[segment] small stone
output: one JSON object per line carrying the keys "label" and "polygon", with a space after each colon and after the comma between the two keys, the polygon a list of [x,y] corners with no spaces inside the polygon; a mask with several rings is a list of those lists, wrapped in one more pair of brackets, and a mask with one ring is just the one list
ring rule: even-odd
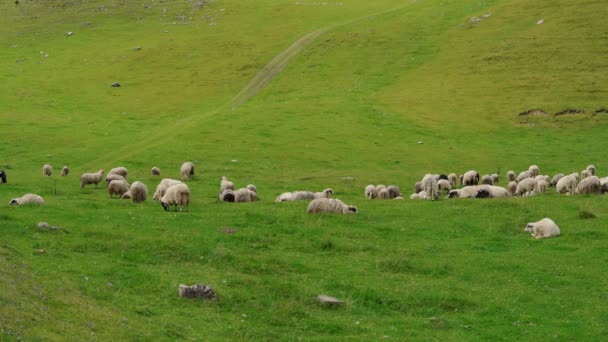
{"label": "small stone", "polygon": [[336,298],[322,294],[317,296],[317,300],[322,304],[334,305],[338,305],[343,303],[342,301]]}
{"label": "small stone", "polygon": [[238,163],[238,160],[234,159],[230,161],[234,162],[232,163]]}
{"label": "small stone", "polygon": [[544,23],[544,19],[541,19],[537,21],[536,24],[539,25],[543,24]]}
{"label": "small stone", "polygon": [[117,82],[113,82],[111,85],[111,87],[120,87],[121,85]]}
{"label": "small stone", "polygon": [[73,32],[69,31],[71,32],[67,32],[66,35],[68,36],[72,36],[73,34]]}
{"label": "small stone", "polygon": [[424,144],[424,142],[422,141],[417,141],[417,144]]}
{"label": "small stone", "polygon": [[183,284],[179,284],[178,291],[180,297],[193,298],[203,299],[215,301],[218,299],[216,294],[213,289],[211,285],[197,284],[189,286]]}

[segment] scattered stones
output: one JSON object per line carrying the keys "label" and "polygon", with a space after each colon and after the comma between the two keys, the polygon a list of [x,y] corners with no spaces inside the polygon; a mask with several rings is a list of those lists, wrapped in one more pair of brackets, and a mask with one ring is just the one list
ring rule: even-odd
{"label": "scattered stones", "polygon": [[58,230],[62,228],[56,226],[52,226],[47,222],[39,222],[37,225],[37,227],[41,230]]}
{"label": "scattered stones", "polygon": [[344,302],[336,298],[322,294],[317,296],[317,300],[322,304],[331,305],[339,305],[343,303]]}
{"label": "scattered stones", "polygon": [[116,82],[113,82],[111,85],[111,87],[119,87],[121,86],[120,83]]}
{"label": "scattered stones", "polygon": [[518,114],[520,116],[546,116],[547,114],[546,112],[541,109],[532,109],[525,111]]}
{"label": "scattered stones", "polygon": [[582,109],[573,109],[569,108],[571,109],[566,109],[556,113],[553,115],[557,116],[569,114],[583,114],[586,112]]}
{"label": "scattered stones", "polygon": [[608,113],[608,109],[604,107],[600,108],[595,111],[596,114],[603,113]]}
{"label": "scattered stones", "polygon": [[178,291],[180,297],[203,299],[207,300],[216,301],[218,299],[217,295],[213,289],[211,285],[197,284],[189,286],[183,284],[179,284]]}
{"label": "scattered stones", "polygon": [[544,19],[541,19],[537,21],[536,24],[536,25],[540,25],[544,23]]}

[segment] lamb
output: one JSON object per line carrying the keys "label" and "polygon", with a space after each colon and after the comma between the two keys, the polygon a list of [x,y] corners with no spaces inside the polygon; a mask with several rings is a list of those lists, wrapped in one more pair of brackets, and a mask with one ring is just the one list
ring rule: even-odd
{"label": "lamb", "polygon": [[20,197],[11,199],[9,203],[9,205],[14,206],[24,205],[35,204],[44,204],[45,202],[42,197],[36,194],[29,193]]}
{"label": "lamb", "polygon": [[86,185],[91,184],[95,184],[96,188],[98,185],[102,180],[104,174],[104,170],[100,169],[97,173],[86,173],[80,176],[81,183],[81,187],[79,188],[83,189]]}
{"label": "lamb", "polygon": [[481,179],[481,184],[492,185],[494,184],[492,179],[491,176],[487,175],[483,175]]}
{"label": "lamb", "polygon": [[310,202],[307,208],[307,212],[310,214],[323,213],[352,214],[359,212],[355,206],[347,205],[338,199],[318,198],[320,199],[315,199]]}
{"label": "lamb", "polygon": [[[333,189],[329,188],[327,188],[323,190],[324,191],[314,193],[316,199],[317,198],[329,198],[331,194],[335,193],[334,192]],[[251,188],[250,190],[252,190]]]}
{"label": "lamb", "polygon": [[508,184],[507,189],[508,193],[512,196],[514,196],[516,191],[517,185],[518,183],[515,181],[510,181]]}
{"label": "lamb", "polygon": [[533,178],[535,177],[533,171],[527,170],[528,171],[524,171],[519,174],[516,179],[517,182],[521,182],[524,179],[529,178]]}
{"label": "lamb", "polygon": [[158,186],[156,188],[153,198],[154,201],[159,201],[165,193],[167,189],[171,186],[182,183],[181,181],[167,178],[166,179],[162,179]]}
{"label": "lamb", "polygon": [[389,189],[383,188],[378,191],[378,199],[390,199],[390,194],[388,190]]}
{"label": "lamb", "polygon": [[109,183],[108,188],[108,192],[111,199],[115,196],[113,195],[118,195],[119,198],[125,193],[130,190],[129,189],[127,182],[123,180],[113,180]]}
{"label": "lamb", "polygon": [[462,184],[466,186],[476,185],[479,184],[480,178],[480,177],[479,173],[473,170],[469,170],[471,171],[468,171],[463,175]]}
{"label": "lamb", "polygon": [[165,193],[160,200],[161,204],[165,211],[168,211],[171,205],[175,205],[175,211],[183,211],[184,207],[188,211],[190,200],[191,193],[189,188],[186,184],[182,183],[178,183],[167,188]]}
{"label": "lamb", "polygon": [[228,180],[226,176],[222,176],[220,182],[220,193],[227,189],[235,190],[234,189],[234,183]]}
{"label": "lamb", "polygon": [[539,221],[528,223],[524,230],[525,232],[529,232],[536,239],[555,237],[560,235],[560,228],[556,225],[554,221],[548,218],[545,218]]}
{"label": "lamb", "polygon": [[511,182],[516,180],[516,173],[514,171],[510,170],[507,173],[507,182]]}
{"label": "lamb", "polygon": [[608,192],[608,177],[605,177],[600,179],[601,187],[601,193],[603,194],[607,192]]}
{"label": "lamb", "polygon": [[45,175],[49,177],[51,177],[53,169],[51,165],[47,164],[46,163],[43,167],[43,175]]}
{"label": "lamb", "polygon": [[120,166],[122,167],[117,167],[112,169],[108,172],[108,176],[114,174],[120,175],[126,179],[128,174],[128,170],[124,167]]}
{"label": "lamb", "polygon": [[425,176],[422,181],[422,185],[424,189],[424,190],[427,194],[427,199],[430,200],[436,200],[439,196],[439,191],[437,181],[432,175],[429,174],[425,175]]}
{"label": "lamb", "polygon": [[365,195],[368,200],[374,199],[377,197],[377,193],[376,188],[375,186],[370,184],[365,187]]}
{"label": "lamb", "polygon": [[549,184],[546,180],[542,179],[537,181],[534,190],[535,193],[546,193]]}
{"label": "lamb", "polygon": [[154,166],[153,168],[152,166],[151,172],[152,176],[160,176],[160,169],[158,167]]}
{"label": "lamb", "polygon": [[582,170],[580,174],[581,178],[581,180],[586,178],[590,176],[591,176],[591,172],[589,170],[585,169],[586,170]]}
{"label": "lamb", "polygon": [[129,191],[132,202],[137,203],[144,202],[147,198],[148,194],[148,190],[145,184],[141,182],[137,181],[135,181],[131,186]]}
{"label": "lamb", "polygon": [[63,166],[61,174],[61,177],[64,177],[69,175],[69,171],[70,171],[68,167],[69,166]]}
{"label": "lamb", "polygon": [[448,175],[448,179],[451,185],[451,187],[455,187],[456,185],[457,175],[455,173],[451,173]]}
{"label": "lamb", "polygon": [[191,180],[195,173],[194,163],[188,161],[183,163],[180,170],[181,179],[184,180]]}
{"label": "lamb", "polygon": [[588,165],[586,169],[587,170],[589,171],[592,176],[595,175],[596,169],[594,165]]}
{"label": "lamb", "polygon": [[559,179],[559,180],[556,185],[556,189],[557,193],[562,194],[567,194],[571,195],[575,194],[575,191],[579,177],[580,176],[576,173],[572,173]]}
{"label": "lamb", "polygon": [[565,176],[563,173],[559,173],[555,175],[554,176],[550,182],[550,186],[555,187],[558,182],[561,178]]}
{"label": "lamb", "polygon": [[437,181],[438,189],[440,193],[445,191],[446,195],[452,188],[452,184],[447,180],[442,180],[444,179]]}
{"label": "lamb", "polygon": [[423,191],[423,189],[422,182],[416,182],[415,185],[414,189],[414,193],[418,193],[422,191]]}
{"label": "lamb", "polygon": [[257,200],[257,193],[247,188],[242,188],[235,191],[234,192],[234,202],[252,202]]}
{"label": "lamb", "polygon": [[509,197],[509,193],[508,193],[507,189],[498,186],[488,185],[484,184],[479,186],[479,190],[475,196],[475,198],[494,198]]}
{"label": "lamb", "polygon": [[491,175],[491,177],[493,184],[494,185],[498,184],[499,180],[499,175],[495,173]]}
{"label": "lamb", "polygon": [[532,176],[532,177],[536,177],[540,172],[539,167],[536,165],[531,165],[528,170],[531,172]]}
{"label": "lamb", "polygon": [[533,191],[536,185],[536,180],[533,178],[525,178],[518,183],[514,195],[517,196],[523,196]]}
{"label": "lamb", "polygon": [[106,185],[109,186],[110,182],[116,180],[125,181],[126,183],[126,180],[122,175],[118,174],[108,174],[108,175],[105,179]]}
{"label": "lamb", "polygon": [[8,183],[7,182],[7,176],[5,171],[4,170],[0,170],[0,184]]}
{"label": "lamb", "polygon": [[602,189],[602,185],[600,179],[595,176],[589,176],[589,177],[582,179],[580,183],[576,186],[575,193],[578,194],[600,194]]}
{"label": "lamb", "polygon": [[395,185],[389,185],[387,188],[387,189],[389,193],[389,197],[392,199],[394,199],[401,196],[401,193],[399,187]]}
{"label": "lamb", "polygon": [[219,197],[220,201],[227,202],[235,202],[235,195],[233,190],[231,189],[224,189],[219,195]]}
{"label": "lamb", "polygon": [[535,179],[537,182],[541,180],[545,181],[548,185],[550,182],[550,177],[547,175],[537,175],[535,178]]}

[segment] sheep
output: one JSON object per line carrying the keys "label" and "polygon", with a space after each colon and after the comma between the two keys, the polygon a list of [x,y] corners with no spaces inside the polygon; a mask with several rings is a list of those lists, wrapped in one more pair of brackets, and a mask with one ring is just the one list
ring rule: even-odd
{"label": "sheep", "polygon": [[517,186],[516,190],[514,194],[516,196],[523,196],[534,190],[536,185],[536,180],[533,178],[525,178],[518,183]]}
{"label": "sheep", "polygon": [[130,190],[126,192],[121,196],[120,195],[120,199],[130,199],[128,200],[132,199],[132,195]]}
{"label": "sheep", "polygon": [[418,193],[414,193],[412,194],[411,194],[409,198],[412,199],[419,199],[419,195]]}
{"label": "sheep", "polygon": [[565,176],[563,173],[559,173],[555,175],[554,176],[550,182],[550,186],[555,187],[559,180],[560,179]]}
{"label": "sheep", "polygon": [[541,193],[546,193],[549,183],[545,180],[543,179],[536,181],[536,185],[534,189],[534,192],[538,194]]}
{"label": "sheep", "polygon": [[110,182],[114,180],[126,181],[126,180],[122,175],[118,174],[107,174],[109,175],[105,178],[106,186],[109,186]]}
{"label": "sheep", "polygon": [[558,236],[560,235],[560,228],[556,225],[554,221],[548,218],[545,218],[539,221],[528,223],[524,230],[525,232],[529,232],[535,239],[548,238]]}
{"label": "sheep", "polygon": [[127,192],[130,192],[132,202],[137,203],[144,202],[147,198],[148,194],[148,190],[145,184],[141,182],[137,181],[135,181],[131,186],[129,191]]}
{"label": "sheep", "polygon": [[608,192],[608,177],[605,177],[600,179],[601,187],[601,193],[603,194],[607,192]]}
{"label": "sheep", "polygon": [[594,165],[588,165],[586,169],[587,170],[589,171],[592,176],[595,175],[596,169]]}
{"label": "sheep", "polygon": [[499,183],[499,175],[495,173],[491,175],[491,180],[492,178],[493,185],[495,185]]}
{"label": "sheep", "polygon": [[471,186],[466,186],[460,189],[454,189],[449,192],[448,197],[449,198],[475,198],[480,189],[480,185],[475,185]]}
{"label": "sheep", "polygon": [[[292,201],[293,201],[293,192],[286,192],[282,193],[278,196],[275,198],[275,202]],[[222,196],[220,193],[220,200]]]}
{"label": "sheep", "polygon": [[62,177],[68,176],[70,171],[68,167],[69,166],[63,166],[61,174],[61,178]]}
{"label": "sheep", "polygon": [[535,178],[535,179],[537,182],[541,180],[545,181],[548,185],[550,182],[550,177],[547,175],[537,175]]}
{"label": "sheep", "polygon": [[452,185],[449,180],[444,180],[442,179],[437,182],[439,193],[443,192],[445,190],[446,195],[452,189]]}
{"label": "sheep", "polygon": [[389,193],[389,197],[392,199],[394,199],[401,196],[401,193],[399,187],[395,185],[389,185],[387,188],[387,189]]}
{"label": "sheep", "polygon": [[347,205],[338,199],[318,198],[320,199],[315,199],[310,202],[307,208],[307,212],[310,214],[323,213],[352,214],[359,212],[355,206]]}
{"label": "sheep", "polygon": [[219,195],[219,197],[220,201],[227,202],[235,202],[235,195],[233,190],[231,189],[224,189]]}
{"label": "sheep", "polygon": [[422,191],[423,191],[423,189],[422,182],[416,182],[415,185],[414,189],[414,193],[418,193]]}
{"label": "sheep", "polygon": [[115,194],[116,196],[117,194],[119,198],[126,192],[130,190],[129,189],[127,182],[123,180],[113,180],[109,183],[108,187],[108,191],[110,198],[113,198]]}
{"label": "sheep", "polygon": [[602,189],[602,185],[600,179],[595,176],[589,176],[589,177],[582,179],[575,189],[575,194],[600,194]]}
{"label": "sheep", "polygon": [[533,173],[533,171],[527,170],[528,171],[523,171],[517,176],[516,180],[518,183],[522,181],[524,179],[529,178],[533,178],[535,177]]}
{"label": "sheep", "polygon": [[424,190],[427,194],[427,199],[430,200],[436,200],[439,196],[439,191],[437,181],[432,175],[427,174],[424,178],[423,177],[422,183]]}
{"label": "sheep", "polygon": [[152,176],[160,176],[160,169],[157,167],[155,166],[151,168],[151,172]]}
{"label": "sheep", "polygon": [[86,185],[91,184],[95,184],[96,188],[98,185],[98,183],[100,183],[104,174],[104,170],[100,169],[97,173],[86,173],[80,176],[81,183],[81,187],[79,188],[83,189]]}
{"label": "sheep", "polygon": [[494,184],[492,179],[491,176],[487,175],[483,175],[481,179],[481,184],[492,185]]}
{"label": "sheep", "polygon": [[331,188],[327,188],[320,192],[303,191],[299,191],[287,192],[280,194],[275,200],[275,202],[292,201],[306,200],[310,200],[318,198],[329,198],[330,195],[334,193]]}
{"label": "sheep", "polygon": [[382,190],[381,188],[379,192],[378,193],[378,199],[390,199],[390,194],[388,190],[389,189],[384,188]]}
{"label": "sheep", "polygon": [[455,187],[456,185],[457,175],[455,173],[451,173],[448,175],[448,179],[451,185],[451,187]]}
{"label": "sheep", "polygon": [[515,181],[510,181],[508,184],[507,189],[508,193],[512,196],[514,196],[516,191],[517,186],[517,182]]}
{"label": "sheep", "polygon": [[153,198],[154,201],[159,201],[165,193],[167,189],[171,186],[182,183],[181,181],[167,178],[163,179],[162,179],[158,186],[156,188]]}
{"label": "sheep", "polygon": [[329,198],[331,194],[335,193],[334,192],[333,189],[329,188],[327,188],[320,192],[314,192],[315,198]]}
{"label": "sheep", "polygon": [[14,206],[24,205],[35,204],[44,204],[45,202],[42,197],[36,194],[29,193],[20,197],[11,199],[9,203],[9,205]]}
{"label": "sheep", "polygon": [[[245,187],[251,191],[255,192],[257,195],[257,188],[256,186],[252,184],[249,184]],[[331,192],[332,194],[333,192],[333,190],[329,189]]]}
{"label": "sheep", "polygon": [[313,192],[307,191],[294,191],[292,194],[292,195],[291,201],[306,200],[310,200],[315,199],[315,195]]}
{"label": "sheep", "polygon": [[7,176],[5,171],[4,170],[0,170],[0,184],[8,183],[7,182]]}
{"label": "sheep", "polygon": [[528,170],[531,172],[532,176],[532,177],[536,177],[540,172],[539,167],[536,165],[531,165]]}
{"label": "sheep", "polygon": [[484,185],[480,185],[476,195],[475,194],[475,198],[495,198],[508,197],[510,196],[507,190],[507,189],[497,186],[482,184]]}
{"label": "sheep", "polygon": [[514,171],[510,170],[507,173],[507,182],[511,182],[516,180],[516,173]]}
{"label": "sheep", "polygon": [[226,176],[222,176],[220,182],[220,193],[227,189],[235,190],[234,189],[234,183],[228,180]]}
{"label": "sheep", "polygon": [[165,192],[160,201],[162,206],[165,211],[168,211],[170,206],[173,205],[175,206],[175,211],[183,211],[184,207],[189,212],[188,206],[189,207],[191,193],[189,188],[186,184],[182,183],[178,183],[167,188]]}
{"label": "sheep", "polygon": [[559,180],[556,185],[556,189],[557,193],[562,194],[567,194],[572,195],[575,193],[575,189],[579,178],[579,174],[575,173],[573,173],[559,179]]}
{"label": "sheep", "polygon": [[128,170],[124,167],[120,166],[122,167],[117,167],[112,169],[108,172],[108,176],[113,174],[117,174],[120,175],[126,179],[128,175]]}
{"label": "sheep", "polygon": [[426,191],[422,190],[424,191],[419,192],[417,195],[418,197],[416,198],[421,199],[427,199],[428,195]]}
{"label": "sheep", "polygon": [[581,178],[581,180],[586,178],[590,176],[591,176],[591,172],[589,170],[585,169],[586,170],[582,170],[580,174]]}
{"label": "sheep", "polygon": [[51,177],[53,169],[51,165],[47,164],[46,163],[43,167],[43,175],[50,177]]}
{"label": "sheep", "polygon": [[381,191],[379,190],[386,189],[386,186],[382,184],[378,184],[380,185],[376,185],[376,192],[378,193]]}
{"label": "sheep", "polygon": [[376,186],[370,184],[366,186],[364,191],[365,195],[368,200],[375,199],[377,196]]}
{"label": "sheep", "polygon": [[181,179],[184,180],[191,180],[195,173],[195,168],[193,163],[188,161],[183,163],[180,170]]}
{"label": "sheep", "polygon": [[480,177],[479,173],[473,170],[469,170],[471,171],[468,171],[463,175],[462,184],[466,186],[476,185],[479,184],[480,178]]}
{"label": "sheep", "polygon": [[398,196],[394,198],[392,199],[394,200],[402,200],[405,198],[402,196]]}
{"label": "sheep", "polygon": [[257,200],[257,193],[247,188],[242,188],[235,191],[234,192],[234,202],[252,202]]}

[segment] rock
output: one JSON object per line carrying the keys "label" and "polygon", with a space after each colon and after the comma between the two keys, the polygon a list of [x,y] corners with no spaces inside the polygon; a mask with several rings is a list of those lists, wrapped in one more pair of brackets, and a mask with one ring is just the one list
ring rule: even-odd
{"label": "rock", "polygon": [[56,226],[52,226],[47,222],[39,222],[37,225],[37,227],[41,230],[47,230],[45,229],[54,230],[58,230],[62,228]]}
{"label": "rock", "polygon": [[322,304],[333,305],[338,305],[343,303],[344,302],[336,298],[322,294],[317,296],[317,300]]}
{"label": "rock", "polygon": [[425,142],[421,141],[417,141],[417,144],[422,144]]}
{"label": "rock", "polygon": [[73,32],[69,31],[71,32],[67,32],[66,35],[68,36],[72,36],[73,34]]}
{"label": "rock", "polygon": [[192,298],[196,298],[210,300],[215,301],[218,299],[216,294],[213,289],[211,285],[197,284],[189,286],[183,284],[179,284],[178,291],[180,297]]}
{"label": "rock", "polygon": [[544,23],[544,19],[541,19],[537,21],[536,24],[539,25],[543,24]]}
{"label": "rock", "polygon": [[121,85],[117,82],[113,82],[111,85],[111,87],[120,87]]}

